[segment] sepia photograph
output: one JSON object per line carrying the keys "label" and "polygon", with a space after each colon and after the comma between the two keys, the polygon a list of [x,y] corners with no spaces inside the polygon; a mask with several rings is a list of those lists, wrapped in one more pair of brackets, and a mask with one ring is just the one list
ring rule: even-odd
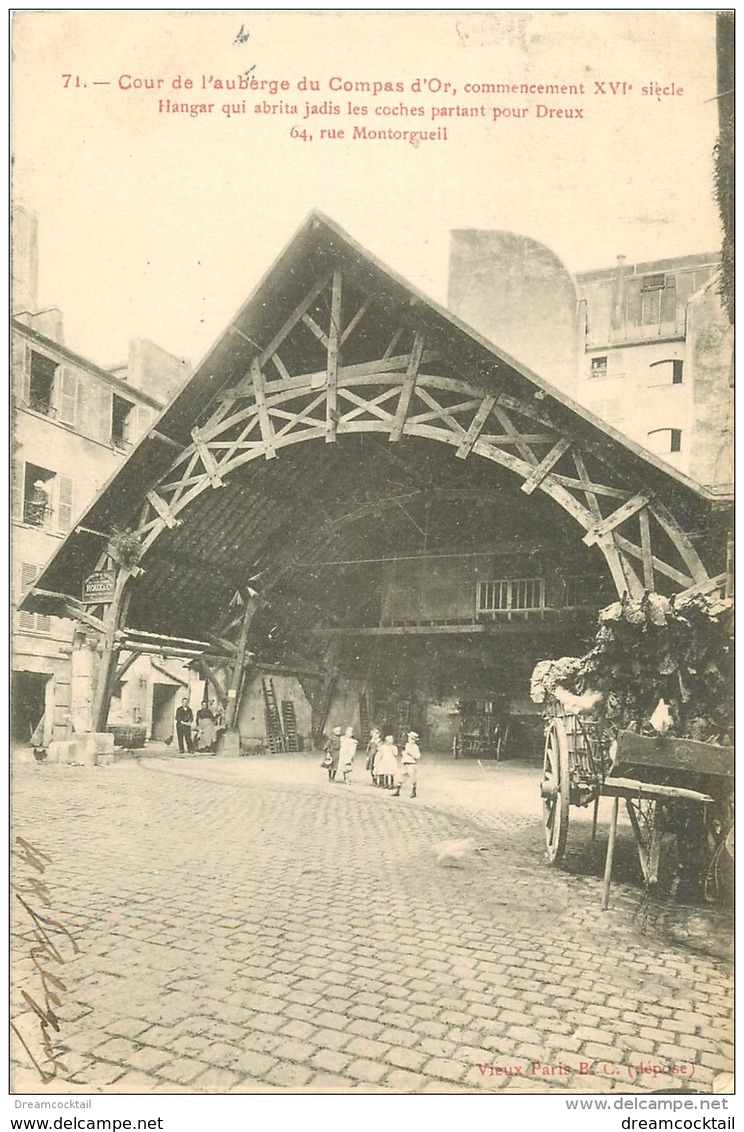
{"label": "sepia photograph", "polygon": [[[456,1095],[551,1106],[560,1127],[658,1127],[671,1110],[728,1130],[734,1081],[733,11],[57,10],[11,12],[10,655],[10,1107],[18,1128],[91,1128],[101,1097],[144,1098],[128,1128],[203,1127],[219,1097]],[[183,1093],[195,1107],[163,1122],[159,1102]],[[243,1128],[248,1110],[231,1108],[223,1127]]]}

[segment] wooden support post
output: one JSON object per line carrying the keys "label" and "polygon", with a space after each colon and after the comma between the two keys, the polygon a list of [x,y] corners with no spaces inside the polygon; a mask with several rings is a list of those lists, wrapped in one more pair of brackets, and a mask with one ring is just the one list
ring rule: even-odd
{"label": "wooden support post", "polygon": [[602,910],[607,910],[609,904],[609,900],[616,834],[619,810],[619,796],[615,796],[613,800],[612,813],[608,841],[602,890],[602,899],[601,906]]}
{"label": "wooden support post", "polygon": [[266,398],[264,384],[264,377],[257,357],[251,364],[251,375],[253,391],[258,414],[259,423],[264,447],[265,458],[268,460],[276,457],[275,440],[273,425],[266,404]]}
{"label": "wooden support post", "polygon": [[109,606],[104,621],[104,636],[103,649],[93,703],[92,717],[94,731],[103,732],[106,728],[114,679],[120,651],[122,647],[117,635],[125,620],[131,594],[130,583],[132,576],[129,570],[120,569],[117,574],[113,600]]}
{"label": "wooden support post", "polygon": [[227,730],[232,730],[235,726],[237,720],[239,703],[239,695],[241,688],[245,658],[247,650],[247,640],[251,623],[259,604],[257,599],[254,595],[246,603],[239,640],[237,646],[230,680],[227,692],[226,723]]}
{"label": "wooden support post", "polygon": [[421,331],[417,331],[415,335],[411,353],[403,383],[392,429],[389,438],[390,442],[398,442],[402,436],[414,392],[424,350],[425,338]]}
{"label": "wooden support post", "polygon": [[337,393],[339,362],[339,354],[342,293],[342,274],[337,269],[333,274],[330,325],[328,337],[326,391],[326,418],[325,443],[335,443],[338,421],[338,397]]}

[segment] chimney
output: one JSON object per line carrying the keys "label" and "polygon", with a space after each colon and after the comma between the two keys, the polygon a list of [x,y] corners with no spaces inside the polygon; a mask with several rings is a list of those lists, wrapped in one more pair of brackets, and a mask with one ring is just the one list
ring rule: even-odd
{"label": "chimney", "polygon": [[11,301],[12,313],[25,311],[34,312],[38,309],[38,220],[36,213],[21,206],[13,206],[11,213]]}

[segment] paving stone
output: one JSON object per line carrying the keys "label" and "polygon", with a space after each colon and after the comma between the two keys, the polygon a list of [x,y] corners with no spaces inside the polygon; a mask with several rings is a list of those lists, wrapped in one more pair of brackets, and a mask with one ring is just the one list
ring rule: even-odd
{"label": "paving stone", "polygon": [[328,1073],[318,1073],[309,1080],[308,1089],[313,1092],[322,1093],[345,1093],[353,1086],[354,1082],[348,1078]]}
{"label": "paving stone", "polygon": [[323,1049],[316,1052],[310,1057],[310,1063],[320,1069],[336,1073],[343,1071],[346,1067],[353,1059],[349,1056],[336,1051]]}
{"label": "paving stone", "polygon": [[128,1065],[133,1069],[145,1071],[154,1071],[164,1064],[172,1061],[172,1055],[170,1051],[164,1051],[155,1049],[151,1047],[145,1047],[130,1055],[128,1059]]}
{"label": "paving stone", "polygon": [[282,1063],[275,1066],[265,1074],[265,1081],[283,1089],[293,1089],[301,1087],[309,1082],[314,1075],[311,1069],[294,1064]]}
{"label": "paving stone", "polygon": [[427,1083],[427,1078],[420,1074],[398,1069],[393,1069],[384,1079],[384,1084],[393,1092],[401,1094],[411,1094],[416,1092]]}
{"label": "paving stone", "polygon": [[276,1065],[276,1058],[257,1051],[245,1050],[239,1054],[231,1068],[237,1073],[256,1078],[260,1078]]}
{"label": "paving stone", "polygon": [[357,1059],[349,1064],[346,1071],[349,1077],[356,1078],[365,1082],[377,1082],[388,1072],[389,1066],[364,1059]]}
{"label": "paving stone", "polygon": [[239,1074],[224,1068],[210,1067],[196,1077],[193,1081],[194,1087],[209,1093],[227,1093],[240,1083],[242,1078]]}
{"label": "paving stone", "polygon": [[399,1046],[395,1046],[390,1048],[382,1055],[383,1059],[391,1064],[403,1069],[414,1070],[420,1069],[428,1059],[428,1055],[418,1052],[407,1047]]}
{"label": "paving stone", "polygon": [[206,1063],[188,1058],[178,1058],[159,1068],[158,1075],[167,1080],[183,1084],[190,1084],[201,1073],[210,1068]]}
{"label": "paving stone", "polygon": [[151,1092],[155,1081],[151,1074],[144,1071],[132,1071],[126,1072],[110,1085],[110,1091],[114,1093],[128,1094],[147,1093]]}
{"label": "paving stone", "polygon": [[313,1044],[294,1039],[287,1039],[275,1047],[273,1053],[277,1058],[300,1062],[309,1061],[316,1050],[317,1046]]}
{"label": "paving stone", "polygon": [[453,1081],[460,1081],[467,1071],[469,1067],[461,1062],[443,1058],[436,1058],[428,1061],[424,1067],[425,1073],[432,1076],[444,1078]]}

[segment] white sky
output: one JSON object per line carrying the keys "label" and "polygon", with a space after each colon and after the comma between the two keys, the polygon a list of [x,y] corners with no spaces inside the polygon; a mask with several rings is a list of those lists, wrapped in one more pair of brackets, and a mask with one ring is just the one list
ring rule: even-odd
{"label": "white sky", "polygon": [[[57,305],[64,311],[67,345],[103,365],[125,360],[128,338],[140,334],[195,362],[204,354],[309,211],[318,207],[392,267],[441,302],[445,300],[450,228],[498,228],[516,231],[547,243],[572,271],[612,265],[620,252],[631,261],[714,250],[721,242],[713,191],[711,156],[717,130],[714,12],[155,12],[123,12],[47,11],[16,14],[14,32],[13,111],[14,199],[39,213],[41,306]],[[259,94],[176,92],[168,88],[174,75],[233,77],[253,65],[256,78],[318,78],[322,93],[266,96],[294,104],[366,98],[328,91],[329,78],[410,81],[435,76],[458,87],[458,96],[384,95],[367,103],[445,105],[488,105],[488,118],[450,120],[448,143],[318,141],[320,127],[351,127],[339,117],[300,123],[297,117],[250,113]],[[590,92],[595,80],[633,83],[633,94],[556,98],[464,95],[465,81],[583,83]],[[194,119],[156,113],[158,98],[215,102],[214,114]],[[551,106],[583,106],[586,121],[537,121],[533,114],[539,101]],[[165,77],[161,93],[118,90],[118,76]],[[640,95],[641,86],[655,81],[684,87],[684,96],[658,98]],[[492,121],[491,106],[531,106],[528,119]],[[310,144],[288,137],[292,124],[311,127],[317,138]],[[226,120],[219,107],[245,99],[249,113]],[[370,128],[413,124],[369,116],[363,120]],[[86,88],[63,87],[62,74],[80,75]],[[251,37],[243,44],[233,42],[242,25]],[[415,128],[436,128],[428,118],[415,120]]]}

